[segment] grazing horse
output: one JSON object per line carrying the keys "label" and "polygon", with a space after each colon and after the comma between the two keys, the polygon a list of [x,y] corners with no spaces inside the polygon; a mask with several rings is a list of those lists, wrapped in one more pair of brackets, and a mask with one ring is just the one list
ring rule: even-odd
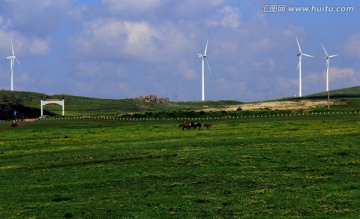
{"label": "grazing horse", "polygon": [[197,129],[197,127],[199,131],[201,128],[201,123],[197,123],[191,122],[191,126],[193,129]]}
{"label": "grazing horse", "polygon": [[210,124],[206,123],[204,126],[207,130],[211,130],[210,129],[212,126],[212,124]]}
{"label": "grazing horse", "polygon": [[190,129],[191,127],[191,123],[186,121],[187,120],[184,120],[180,123],[179,128],[181,127],[183,131],[185,129]]}

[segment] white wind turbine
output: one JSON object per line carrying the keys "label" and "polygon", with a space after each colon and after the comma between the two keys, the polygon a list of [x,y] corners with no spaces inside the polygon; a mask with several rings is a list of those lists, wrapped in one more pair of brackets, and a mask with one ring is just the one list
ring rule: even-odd
{"label": "white wind turbine", "polygon": [[14,74],[13,69],[14,71],[14,67],[15,59],[18,63],[19,65],[20,63],[16,57],[14,51],[13,42],[11,37],[11,39],[12,55],[7,57],[8,60],[9,58],[10,62],[10,66],[11,76],[10,74],[11,80],[11,91],[13,91],[14,90],[13,81]]}
{"label": "white wind turbine", "polygon": [[204,69],[205,61],[206,61],[210,74],[211,74],[211,72],[209,64],[207,60],[207,55],[208,39],[206,45],[206,46],[203,54],[198,54],[199,58],[203,59],[202,60],[202,101],[206,100],[205,99],[205,84],[204,80],[205,74],[205,67]]}
{"label": "white wind turbine", "polygon": [[297,67],[299,71],[299,97],[302,97],[302,70],[301,66],[302,60],[302,56],[313,57],[315,57],[307,54],[305,54],[302,52],[297,36],[296,38],[299,51],[299,53],[297,55],[299,58],[298,66]]}
{"label": "white wind turbine", "polygon": [[329,55],[326,50],[324,46],[321,44],[326,56],[324,58],[326,61],[326,91],[329,92],[329,71],[330,59],[334,57],[338,56],[338,54],[333,55]]}
{"label": "white wind turbine", "polygon": [[330,101],[329,84],[329,72],[330,58],[332,58],[338,56],[338,54],[333,55],[329,55],[326,50],[324,46],[321,44],[326,56],[327,57],[324,57],[326,61],[326,90],[327,94],[328,110],[330,107]]}

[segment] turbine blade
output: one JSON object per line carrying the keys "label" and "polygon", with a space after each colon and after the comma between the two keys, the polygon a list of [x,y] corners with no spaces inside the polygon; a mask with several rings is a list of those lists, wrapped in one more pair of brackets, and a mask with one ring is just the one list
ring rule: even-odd
{"label": "turbine blade", "polygon": [[207,59],[206,60],[207,66],[211,76],[212,73],[211,72],[210,66]]}
{"label": "turbine blade", "polygon": [[296,39],[298,47],[300,53],[302,53],[301,48],[297,37],[296,35]]}
{"label": "turbine blade", "polygon": [[208,39],[206,45],[204,52],[204,56],[206,56],[208,44]]}
{"label": "turbine blade", "polygon": [[306,54],[302,54],[305,56],[310,57],[314,57],[314,56]]}
{"label": "turbine blade", "polygon": [[329,56],[324,46],[323,45],[322,43],[321,45],[326,55],[326,57],[330,57]]}
{"label": "turbine blade", "polygon": [[18,63],[20,66],[21,64],[17,58],[15,56],[15,59]]}
{"label": "turbine blade", "polygon": [[301,64],[301,58],[299,58],[299,62],[298,63],[297,68],[298,70]]}
{"label": "turbine blade", "polygon": [[12,55],[15,56],[14,51],[13,43],[12,38],[11,36],[11,41],[12,51]]}
{"label": "turbine blade", "polygon": [[330,58],[332,58],[338,56],[338,54],[333,55],[327,56]]}

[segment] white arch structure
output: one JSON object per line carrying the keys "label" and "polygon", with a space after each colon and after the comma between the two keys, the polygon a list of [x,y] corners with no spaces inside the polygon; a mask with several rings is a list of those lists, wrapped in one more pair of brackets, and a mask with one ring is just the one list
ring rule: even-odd
{"label": "white arch structure", "polygon": [[43,106],[49,104],[57,104],[62,106],[62,115],[63,117],[65,113],[64,100],[65,99],[59,100],[56,99],[52,100],[41,100],[41,118],[43,115]]}

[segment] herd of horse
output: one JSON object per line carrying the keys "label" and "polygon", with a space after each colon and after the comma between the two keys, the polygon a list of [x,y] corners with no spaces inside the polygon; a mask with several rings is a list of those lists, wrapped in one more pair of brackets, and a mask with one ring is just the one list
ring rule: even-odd
{"label": "herd of horse", "polygon": [[[180,123],[179,128],[182,128],[182,130],[196,129],[200,130],[202,126],[201,123],[193,122],[189,122],[185,120],[184,120]],[[208,130],[210,130],[212,126],[212,124],[207,123],[203,125],[205,126],[204,127]]]}

